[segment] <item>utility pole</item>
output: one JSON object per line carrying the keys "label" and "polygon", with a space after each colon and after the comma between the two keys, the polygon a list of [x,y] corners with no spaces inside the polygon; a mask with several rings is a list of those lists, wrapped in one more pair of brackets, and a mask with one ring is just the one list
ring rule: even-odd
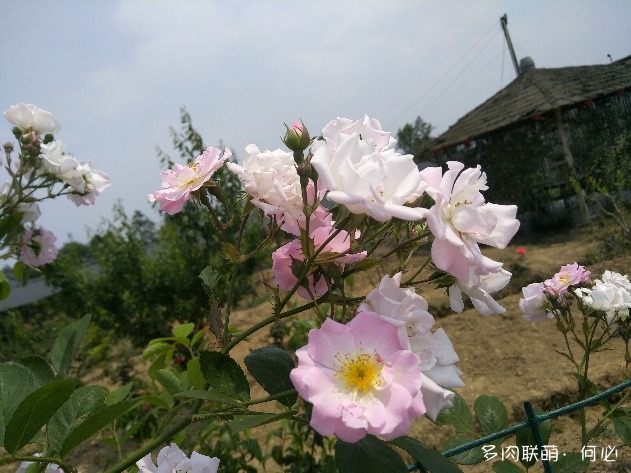
{"label": "utility pole", "polygon": [[505,13],[500,19],[500,21],[507,43],[517,77],[521,74],[519,67],[514,49],[512,43],[508,30],[507,25],[507,16]]}

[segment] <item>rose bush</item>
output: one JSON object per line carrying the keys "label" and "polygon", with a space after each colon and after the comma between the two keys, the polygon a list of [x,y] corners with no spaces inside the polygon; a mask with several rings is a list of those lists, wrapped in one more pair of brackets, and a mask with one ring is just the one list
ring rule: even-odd
{"label": "rose bush", "polygon": [[[371,117],[355,120],[339,118],[324,126],[321,139],[312,140],[305,124],[294,122],[283,139],[289,150],[264,151],[248,143],[243,165],[227,162],[230,152],[208,147],[187,166],[174,164],[162,175],[162,188],[148,195],[150,201],[160,203],[160,210],[175,217],[192,204],[209,213],[223,256],[233,266],[226,273],[209,266],[198,275],[208,299],[208,324],[182,323],[172,326],[172,335],[151,340],[142,357],[151,363],[147,375],[151,381],[135,392],[130,384],[108,393],[98,386],[78,386],[68,378],[80,342],[88,329],[89,315],[60,332],[49,359],[0,364],[0,394],[19,384],[19,395],[3,407],[0,440],[8,454],[0,463],[27,461],[72,472],[68,455],[106,426],[112,432],[108,442],[117,447],[118,460],[106,473],[121,472],[135,465],[142,471],[215,473],[219,468],[255,471],[253,460],[264,465],[269,458],[247,442],[248,461],[237,466],[226,444],[240,450],[239,432],[277,422],[293,432],[300,451],[312,437],[310,461],[305,469],[311,471],[334,454],[336,466],[342,473],[363,471],[355,459],[368,455],[372,471],[406,471],[406,466],[393,445],[410,453],[417,462],[431,464],[432,471],[462,471],[451,461],[406,434],[423,415],[439,424],[450,423],[471,433],[474,421],[466,422],[464,402],[456,390],[464,388],[457,352],[445,330],[437,325],[420,288],[435,283],[448,292],[453,310],[463,312],[465,294],[482,315],[501,314],[505,310],[490,296],[506,286],[511,276],[502,263],[483,256],[479,244],[504,249],[519,228],[515,207],[485,202],[486,176],[480,168],[466,169],[457,161],[419,171],[411,156],[396,153],[396,141]],[[552,279],[525,287],[520,305],[528,321],[555,319],[565,337],[574,337],[585,350],[581,360],[571,352],[565,355],[576,365],[581,399],[585,399],[591,386],[588,377],[589,354],[617,336],[629,344],[630,283],[624,276],[609,272],[591,284],[588,270],[576,264],[565,266]],[[66,155],[60,142],[35,143],[29,134],[23,176],[40,174],[87,204],[109,183],[104,175]],[[239,266],[277,243],[271,258],[274,283],[266,283],[272,312],[249,327],[235,325],[232,315]],[[243,360],[250,377],[229,353],[260,330],[301,314],[307,325],[295,354],[273,345],[252,350]],[[476,402],[476,414],[484,435],[508,428],[506,408],[499,399],[482,395]],[[45,231],[24,230],[22,256],[35,265],[51,258],[53,240]],[[124,447],[143,423],[122,421],[147,410],[162,420],[152,434],[130,452]],[[25,106],[10,113],[22,133],[55,124],[44,114]],[[387,264],[390,270],[367,295],[352,292],[352,276]],[[240,199],[228,199],[216,175],[228,168],[244,186]],[[259,215],[267,236],[248,250],[243,237],[248,220]],[[2,199],[12,210],[34,201],[16,199],[10,187]],[[41,457],[20,454],[32,438],[44,448]],[[280,464],[291,462],[275,444],[270,455]],[[173,442],[185,441],[187,433],[195,436],[188,443],[190,457]],[[583,316],[580,331],[571,311],[574,302]],[[268,395],[253,399],[253,379]],[[429,255],[422,265],[412,264],[414,254]],[[582,413],[583,445],[589,436]],[[257,405],[275,401],[275,407],[259,410]],[[22,212],[14,220],[23,226]],[[158,448],[157,465],[151,453]]]}

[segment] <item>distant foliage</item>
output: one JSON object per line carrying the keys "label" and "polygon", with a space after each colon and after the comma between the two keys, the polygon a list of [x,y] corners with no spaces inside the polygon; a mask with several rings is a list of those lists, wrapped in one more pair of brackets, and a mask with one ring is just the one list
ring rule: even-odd
{"label": "distant foliage", "polygon": [[397,147],[405,153],[414,155],[416,157],[420,156],[421,151],[432,141],[431,133],[434,129],[433,125],[424,121],[419,115],[413,124],[408,123],[402,128],[397,131]]}

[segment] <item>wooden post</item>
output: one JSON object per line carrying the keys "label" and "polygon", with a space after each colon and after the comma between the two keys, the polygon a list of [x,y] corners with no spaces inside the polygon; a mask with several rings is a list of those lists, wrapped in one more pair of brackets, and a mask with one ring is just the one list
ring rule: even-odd
{"label": "wooden post", "polygon": [[[565,161],[568,167],[570,177],[575,179],[578,183],[577,173],[575,168],[568,137],[564,128],[561,107],[556,107],[555,113],[558,130],[563,149]],[[579,192],[577,192],[577,198],[580,210],[584,223],[588,223],[590,220],[590,215],[581,187]]]}
{"label": "wooden post", "polygon": [[507,25],[507,16],[505,13],[500,19],[501,26],[505,36],[515,71],[517,76],[521,76],[521,73],[513,46],[508,30]]}

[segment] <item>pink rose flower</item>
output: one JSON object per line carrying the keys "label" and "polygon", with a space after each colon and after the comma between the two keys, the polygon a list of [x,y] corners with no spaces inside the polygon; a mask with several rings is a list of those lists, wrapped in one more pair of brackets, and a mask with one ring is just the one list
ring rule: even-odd
{"label": "pink rose flower", "polygon": [[201,188],[205,183],[209,181],[213,173],[222,166],[225,160],[231,156],[230,150],[225,149],[221,157],[221,149],[209,147],[191,163],[187,166],[177,164],[171,169],[162,172],[162,188],[147,196],[150,202],[156,201],[162,203],[160,210],[167,212],[170,216],[182,210],[184,205],[190,198],[192,192]]}
{"label": "pink rose flower", "polygon": [[292,370],[290,377],[300,396],[314,405],[310,425],[322,435],[337,435],[342,441],[355,442],[370,434],[379,435],[389,441],[408,432],[412,421],[426,412],[421,392],[422,379],[418,356],[401,346],[398,332],[405,328],[395,326],[376,314],[369,312],[360,312],[352,321],[344,325],[327,318],[321,328],[310,330],[308,344],[296,351],[299,366]]}
{"label": "pink rose flower", "polygon": [[[293,274],[292,267],[296,262],[304,262],[306,258],[302,250],[301,240],[296,239],[277,249],[272,255],[274,278],[276,284],[280,289],[291,290],[298,278]],[[347,253],[350,248],[350,238],[347,232],[342,231],[322,248],[321,255],[333,256],[340,255],[329,261],[340,265],[342,269],[348,264],[363,260],[366,256],[366,252],[353,254]],[[317,298],[328,291],[328,284],[321,272],[317,271],[308,277],[306,285],[298,288],[297,293],[301,298],[311,299],[310,291]],[[332,226],[321,226],[311,232],[311,238],[316,249],[321,247],[335,230]],[[333,280],[328,282],[332,284]]]}
{"label": "pink rose flower", "polygon": [[469,268],[473,266],[476,276],[501,271],[501,264],[482,255],[478,245],[480,243],[503,249],[508,244],[519,228],[519,222],[516,218],[517,207],[513,205],[498,205],[485,202],[481,191],[486,190],[486,176],[479,168],[463,170],[464,164],[453,161],[447,162],[449,169],[444,174],[441,167],[430,167],[421,171],[422,178],[429,186],[426,191],[436,202],[425,214],[429,227],[435,238],[431,249],[433,261],[438,268],[448,272],[462,281],[469,281]]}
{"label": "pink rose flower", "polygon": [[23,237],[23,245],[21,251],[21,258],[23,262],[32,266],[39,266],[50,263],[55,260],[58,250],[54,245],[56,238],[52,232],[42,229],[36,228],[27,231]]}
{"label": "pink rose flower", "polygon": [[585,267],[579,265],[575,262],[561,267],[560,271],[551,278],[545,281],[544,282],[545,289],[557,297],[568,292],[569,287],[589,282],[590,271],[587,271]]}

